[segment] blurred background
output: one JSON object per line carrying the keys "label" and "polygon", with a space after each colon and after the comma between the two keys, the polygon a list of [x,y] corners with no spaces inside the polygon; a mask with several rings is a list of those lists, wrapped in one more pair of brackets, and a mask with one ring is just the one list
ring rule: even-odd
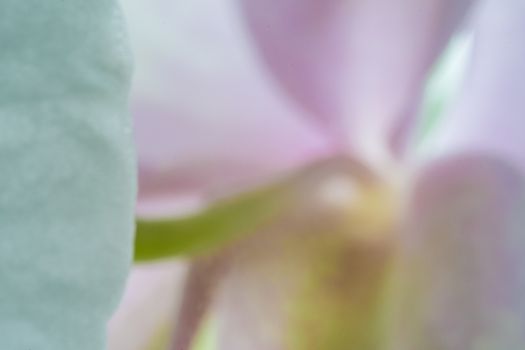
{"label": "blurred background", "polygon": [[[383,247],[366,241],[359,260],[348,262],[339,247],[346,244],[339,231],[348,230],[347,216],[363,232],[392,229],[385,207],[392,197],[375,174],[389,168],[395,155],[384,155],[374,138],[363,138],[370,133],[382,134],[390,120],[372,117],[383,113],[380,107],[404,109],[396,100],[414,100],[412,108],[418,118],[409,134],[413,146],[425,139],[458,92],[468,60],[471,32],[460,19],[466,11],[461,6],[451,9],[433,2],[394,1],[390,6],[374,1],[353,7],[340,1],[275,1],[191,0],[121,0],[135,57],[135,69],[130,109],[134,117],[139,170],[137,261],[131,273],[123,299],[109,326],[109,350],[316,349],[346,349],[349,341],[363,342],[360,350],[377,348],[367,338],[382,337],[373,333],[358,336],[343,328],[353,324],[346,314],[354,314],[374,329],[374,321],[361,318],[372,306],[360,296],[349,304],[333,290],[346,291],[346,273],[373,275],[383,258]],[[287,340],[288,348],[280,343],[283,314],[296,307],[300,309],[297,336],[304,340]],[[309,281],[307,291],[299,297],[291,297],[287,291],[297,276]],[[347,125],[343,116],[354,110],[368,115]],[[223,309],[246,309],[245,316],[231,315]],[[348,86],[343,82],[346,75],[361,77]],[[230,264],[235,266],[227,278],[221,267]],[[359,56],[351,51],[361,47],[368,53]],[[345,128],[362,130],[350,137]],[[359,325],[356,332],[368,333],[367,326]],[[220,286],[213,286],[221,277],[228,281]],[[218,299],[220,313],[210,306]],[[401,96],[389,98],[388,90]],[[427,42],[436,44],[430,48],[420,43]],[[325,284],[336,283],[328,288],[315,286]],[[348,63],[352,70],[340,70]],[[405,85],[404,75],[412,77]],[[230,338],[238,339],[225,346]],[[252,306],[264,299],[260,307]]]}

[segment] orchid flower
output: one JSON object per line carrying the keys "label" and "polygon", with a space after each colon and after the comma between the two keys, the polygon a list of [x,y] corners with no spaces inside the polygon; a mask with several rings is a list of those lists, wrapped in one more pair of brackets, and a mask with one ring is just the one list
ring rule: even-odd
{"label": "orchid flower", "polygon": [[131,261],[135,195],[135,166],[130,119],[126,110],[130,76],[130,55],[120,12],[113,0],[74,1],[70,0],[1,0],[0,5],[0,160],[2,167],[0,175],[0,349],[13,350],[101,350],[105,348],[106,325],[120,298]]}
{"label": "orchid flower", "polygon": [[[137,63],[137,76],[131,102],[136,121],[139,158],[139,219],[135,253],[138,262],[181,256],[191,261],[171,340],[172,350],[189,349],[207,314],[217,320],[217,348],[231,350],[315,349],[456,350],[522,349],[525,345],[524,145],[525,51],[520,35],[525,29],[525,4],[519,0],[392,0],[341,0],[125,1]],[[420,108],[424,89],[434,63],[454,34],[474,31],[466,76],[452,104],[417,143],[425,117]]]}

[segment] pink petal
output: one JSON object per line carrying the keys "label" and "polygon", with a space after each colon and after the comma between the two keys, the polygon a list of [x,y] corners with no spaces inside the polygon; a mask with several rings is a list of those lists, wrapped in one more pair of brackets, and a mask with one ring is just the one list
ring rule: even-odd
{"label": "pink petal", "polygon": [[277,350],[344,349],[377,350],[383,334],[382,319],[382,287],[387,280],[393,250],[390,220],[377,214],[386,202],[384,197],[368,197],[371,193],[378,194],[375,180],[354,164],[341,163],[335,164],[324,164],[299,177],[291,184],[297,204],[280,219],[231,249],[233,253],[215,305],[219,327],[218,338],[220,350]]}
{"label": "pink petal", "polygon": [[208,313],[209,307],[212,302],[220,281],[224,274],[229,261],[229,255],[226,253],[194,260],[190,266],[184,285],[184,289],[180,301],[180,307],[177,313],[176,318],[175,326],[172,332],[170,349],[177,350],[182,350],[191,349],[194,344],[199,332],[203,325],[204,318]]}
{"label": "pink petal", "polygon": [[[283,239],[261,239],[240,251],[233,269],[224,282],[225,286],[218,300],[219,350],[275,350],[346,349],[354,346],[362,350],[375,350],[382,336],[380,304],[381,285],[384,283],[390,260],[388,246],[346,246],[336,239],[323,239],[316,235],[302,234],[292,238],[293,234]],[[290,233],[280,231],[273,234],[285,236]],[[330,235],[328,230],[317,234]]]}
{"label": "pink petal", "polygon": [[518,0],[489,0],[482,3],[476,14],[474,22],[476,38],[473,48],[472,61],[462,92],[454,106],[435,131],[423,151],[425,156],[431,153],[440,155],[452,153],[473,151],[489,153],[502,158],[525,170],[525,93],[525,42],[521,36],[525,31],[525,2]]}
{"label": "pink petal", "polygon": [[183,282],[186,270],[186,264],[179,262],[164,263],[136,266],[129,276],[124,296],[109,325],[108,336],[108,350],[143,350],[163,331],[163,327],[167,327],[169,333],[174,319],[174,313],[178,307],[177,302],[180,298]]}
{"label": "pink petal", "polygon": [[401,0],[393,1],[371,0],[352,1],[336,0],[271,0],[267,1],[243,0],[247,20],[267,64],[283,87],[310,115],[312,120],[321,125],[342,144],[349,145],[352,152],[366,156],[373,162],[379,161],[391,151],[401,146],[419,102],[420,92],[429,67],[467,10],[470,0]]}
{"label": "pink petal", "polygon": [[265,181],[279,173],[297,167],[329,151],[329,143],[300,117],[299,111],[274,89],[258,65],[240,22],[240,18],[231,2],[207,0],[187,1],[155,1],[130,1],[123,4],[130,24],[132,41],[136,54],[136,78],[132,96],[132,110],[135,116],[140,172],[139,210],[150,201],[157,202],[163,197],[168,197],[167,203],[176,198],[205,198],[226,194]]}
{"label": "pink petal", "polygon": [[[406,266],[418,266],[412,272],[410,289],[418,299],[410,298],[406,303],[415,311],[409,315],[406,330],[422,335],[415,343],[415,348],[460,349],[520,349],[525,347],[525,271],[524,232],[525,188],[524,184],[525,158],[524,147],[525,113],[525,46],[520,35],[525,31],[525,4],[518,0],[487,0],[482,3],[474,17],[476,35],[471,64],[462,92],[449,114],[445,117],[421,152],[426,163],[437,156],[448,161],[439,161],[426,170],[416,191],[415,212],[412,213],[416,229],[409,238],[413,245]],[[425,344],[424,339],[427,334],[437,334],[433,344]]]}
{"label": "pink petal", "polygon": [[404,249],[401,254],[400,273],[403,277],[399,285],[400,302],[395,315],[393,332],[395,349],[427,350],[522,349],[525,345],[525,254],[523,229],[525,225],[525,178],[506,163],[486,156],[464,155],[438,162],[426,169],[417,182],[411,207],[410,229],[405,232]]}

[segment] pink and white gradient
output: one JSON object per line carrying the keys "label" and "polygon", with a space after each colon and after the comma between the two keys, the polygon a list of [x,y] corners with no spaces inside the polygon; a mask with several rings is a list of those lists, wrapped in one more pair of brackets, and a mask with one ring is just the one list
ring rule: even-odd
{"label": "pink and white gradient", "polygon": [[[406,208],[400,221],[395,253],[400,278],[397,315],[405,322],[394,322],[384,349],[393,350],[517,349],[525,346],[525,301],[524,220],[525,122],[525,48],[520,33],[525,32],[525,4],[519,0],[456,1],[452,0],[356,0],[239,0],[149,1],[129,0],[125,4],[138,63],[132,106],[135,115],[140,169],[139,215],[155,215],[155,209],[175,216],[174,203],[190,200],[199,210],[218,197],[232,196],[250,188],[274,181],[283,174],[333,156],[355,158],[388,183],[403,183],[399,206]],[[287,270],[290,258],[257,249],[257,254],[235,266],[225,278],[214,308],[221,321],[220,350],[282,349],[282,331],[268,330],[268,325],[279,324],[283,316],[275,310],[275,298],[259,291],[283,284],[289,275],[269,275],[267,270]],[[473,28],[476,37],[462,91],[423,144],[415,146],[411,137],[418,124],[421,99],[430,68],[453,35],[463,24]],[[247,299],[243,308],[233,305]]]}

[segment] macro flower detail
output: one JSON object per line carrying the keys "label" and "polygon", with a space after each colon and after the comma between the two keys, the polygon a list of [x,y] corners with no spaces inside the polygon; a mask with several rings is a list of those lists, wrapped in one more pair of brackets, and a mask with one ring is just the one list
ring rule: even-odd
{"label": "macro flower detail", "polygon": [[135,187],[135,165],[130,118],[126,110],[131,69],[128,45],[125,39],[121,15],[116,3],[110,0],[77,1],[73,0],[25,1],[1,0],[0,9],[0,165],[0,348],[16,350],[103,350],[106,343],[106,325],[120,298],[131,260]]}
{"label": "macro flower detail", "polygon": [[[207,317],[215,320],[217,349],[282,349],[457,350],[521,349],[525,344],[523,228],[524,192],[523,112],[525,47],[517,34],[525,29],[525,6],[516,0],[444,1],[315,1],[211,1],[201,0],[190,3],[179,1],[129,2],[125,6],[137,59],[137,77],[132,95],[139,156],[139,214],[135,256],[138,263],[177,257],[191,262],[174,322],[159,320],[159,327],[172,327],[166,342],[175,350],[190,349]],[[471,40],[461,89],[430,127],[421,103],[433,65],[453,37],[467,36]]]}

